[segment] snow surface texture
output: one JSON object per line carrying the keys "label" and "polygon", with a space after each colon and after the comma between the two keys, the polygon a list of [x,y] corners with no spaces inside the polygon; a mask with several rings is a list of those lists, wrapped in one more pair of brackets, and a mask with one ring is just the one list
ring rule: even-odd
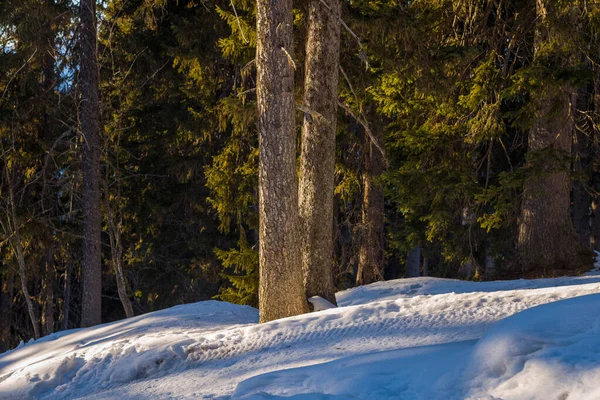
{"label": "snow surface texture", "polygon": [[0,356],[0,399],[42,398],[47,399],[146,399],[150,398],[225,399],[381,399],[599,399],[592,383],[600,381],[600,294],[532,309],[496,324],[500,320],[532,307],[574,297],[600,293],[600,274],[594,273],[583,277],[477,283],[433,278],[417,278],[383,282],[337,293],[339,307],[258,325],[258,312],[253,308],[212,301],[181,306],[93,328],[63,332],[30,342]]}

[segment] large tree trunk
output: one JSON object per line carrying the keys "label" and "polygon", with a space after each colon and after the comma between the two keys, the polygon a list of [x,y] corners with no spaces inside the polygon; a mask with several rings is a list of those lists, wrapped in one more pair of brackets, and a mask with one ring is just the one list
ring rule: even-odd
{"label": "large tree trunk", "polygon": [[259,0],[257,4],[257,83],[259,146],[259,292],[260,321],[264,322],[307,312],[308,306],[304,291],[298,223],[298,187],[296,171],[296,142],[294,114],[294,62],[292,58],[293,42],[293,17],[291,0]]}
{"label": "large tree trunk", "polygon": [[333,275],[333,207],[335,164],[335,143],[337,115],[341,4],[339,0],[309,0],[308,33],[306,48],[306,66],[304,86],[304,117],[300,166],[299,199],[300,220],[302,229],[301,233],[302,259],[306,293],[307,297],[320,296],[336,305]]}
{"label": "large tree trunk", "polygon": [[[523,269],[533,269],[542,268],[551,270],[565,268],[575,261],[573,257],[576,239],[570,216],[570,189],[568,173],[564,172],[544,172],[530,178],[525,182],[524,187],[518,242],[520,253],[520,262]],[[550,112],[550,99],[544,104],[543,114],[536,122],[529,135],[529,150],[533,151],[552,147],[558,150],[569,151],[573,126],[573,122],[569,117],[568,94],[564,94],[564,102],[560,114],[563,120],[555,120],[549,116]],[[553,160],[546,159],[538,161],[546,163],[541,169],[557,169],[558,165],[552,165]]]}
{"label": "large tree trunk", "polygon": [[[559,170],[563,167],[557,158],[545,156],[538,160],[537,173],[533,175],[524,183],[524,187],[518,239],[518,246],[520,253],[519,263],[522,269],[540,273],[564,270],[572,268],[585,268],[592,261],[578,256],[583,255],[572,225],[570,213],[570,186],[568,172]],[[541,100],[540,115],[529,132],[528,151],[538,151],[548,149],[570,153],[574,124],[569,102],[574,90],[564,84],[562,87],[545,87],[544,92],[546,97]],[[536,0],[539,25],[536,32],[535,45],[536,53],[550,35],[549,28],[544,25],[548,4],[545,0]]]}
{"label": "large tree trunk", "polygon": [[[365,132],[363,147],[363,171],[362,175],[363,191],[361,223],[358,266],[356,280],[357,285],[369,284],[383,279],[384,249],[384,226],[385,222],[384,211],[384,197],[383,188],[376,182],[384,170],[384,161],[381,152],[373,143]],[[377,140],[381,141],[381,135],[377,134]]]}
{"label": "large tree trunk", "polygon": [[82,278],[83,282],[81,327],[87,327],[101,323],[101,226],[100,203],[100,153],[101,149],[99,101],[98,93],[97,37],[95,12],[96,8],[95,0],[81,0],[80,5],[81,37],[80,49],[81,53],[80,77],[82,93],[81,110],[81,126],[83,137],[83,184],[84,188],[83,199],[83,245]]}

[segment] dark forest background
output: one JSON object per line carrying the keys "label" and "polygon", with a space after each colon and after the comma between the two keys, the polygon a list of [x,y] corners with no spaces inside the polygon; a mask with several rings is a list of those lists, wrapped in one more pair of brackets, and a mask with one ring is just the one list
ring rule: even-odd
{"label": "dark forest background", "polygon": [[[343,0],[334,216],[334,234],[333,275],[338,290],[379,280],[422,275],[468,279],[539,277],[582,272],[592,267],[594,249],[600,249],[600,218],[595,218],[600,186],[599,118],[600,106],[600,2],[579,0],[547,1],[542,14],[535,0]],[[135,314],[212,298],[257,306],[258,283],[258,144],[256,100],[256,5],[252,0],[106,0],[97,2],[99,84],[101,119],[102,321],[107,322],[125,317],[123,302],[127,298]],[[69,0],[0,0],[0,352],[34,336],[33,320],[42,335],[80,326],[83,200],[79,3]],[[304,76],[306,5],[298,0],[294,13],[296,82]],[[561,141],[552,135],[558,125],[562,130]],[[120,297],[117,283],[119,275],[125,291]],[[297,83],[297,99],[302,98],[302,85]]]}

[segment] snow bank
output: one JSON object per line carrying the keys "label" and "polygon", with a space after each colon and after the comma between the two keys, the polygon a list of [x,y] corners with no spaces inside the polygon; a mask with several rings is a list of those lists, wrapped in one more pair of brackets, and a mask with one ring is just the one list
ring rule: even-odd
{"label": "snow bank", "polygon": [[257,376],[240,383],[232,396],[232,400],[282,399],[286,398],[332,400],[344,399],[381,400],[391,399],[436,400],[468,399],[473,400],[596,400],[600,397],[600,296],[596,294],[561,301],[532,308],[499,322],[479,341],[468,341],[356,356],[308,367],[284,370]]}
{"label": "snow bank", "polygon": [[475,399],[490,398],[500,398],[505,400],[528,399],[593,400],[600,399],[600,306],[600,295],[591,295],[545,305],[524,311],[495,325],[477,346],[467,371],[471,387],[468,398]]}
{"label": "snow bank", "polygon": [[186,349],[191,344],[198,345],[204,341],[207,335],[240,324],[257,323],[258,311],[250,307],[215,301],[207,301],[198,303],[178,306],[120,321],[91,328],[60,332],[26,344],[6,353],[0,354],[0,399],[21,399],[47,397],[54,398],[70,398],[116,386],[149,376],[154,376],[185,362],[187,358]]}
{"label": "snow bank", "polygon": [[[466,360],[480,361],[469,353],[475,350],[474,339],[479,339],[498,321],[531,307],[578,296],[600,293],[600,275],[587,277],[481,283],[425,278],[408,279],[384,282],[339,293],[338,300],[339,307],[258,325],[258,311],[248,307],[213,301],[180,306],[97,327],[55,334],[0,355],[0,399],[149,399],[228,399],[242,380],[236,396],[268,396],[260,393],[296,393],[299,397],[317,391],[311,399],[328,398],[318,396],[348,396],[349,391],[366,396],[368,391],[360,389],[360,383],[372,378],[382,391],[370,390],[378,396],[357,398],[386,399],[394,393],[405,393],[404,399],[437,399],[453,399],[495,390],[496,386],[485,386],[476,382],[491,382],[498,367],[494,364],[487,371],[482,364],[477,374],[470,371],[471,386],[456,386],[465,379],[455,377],[455,371],[466,370]],[[303,367],[301,379],[281,370]],[[347,370],[346,375],[334,375],[329,368]],[[360,374],[356,386],[350,384],[356,372]],[[305,383],[304,387],[292,386],[295,380]],[[281,392],[279,382],[285,382],[286,392]],[[271,371],[277,375],[265,378]]]}

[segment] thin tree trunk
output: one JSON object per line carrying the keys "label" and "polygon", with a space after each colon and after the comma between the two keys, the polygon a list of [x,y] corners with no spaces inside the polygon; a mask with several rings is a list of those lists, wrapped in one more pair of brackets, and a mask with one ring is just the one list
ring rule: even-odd
{"label": "thin tree trunk", "polygon": [[[591,224],[591,248],[596,251],[600,251],[600,196],[595,195],[592,201],[591,210],[592,215]],[[600,78],[597,78],[594,83],[594,88],[593,99],[595,115],[600,115]],[[600,152],[597,143],[593,148],[592,160],[594,164],[593,171],[597,171],[597,169],[600,165]],[[592,173],[592,177],[591,181],[592,187],[596,193],[600,192],[600,174],[596,173]],[[600,133],[595,128],[592,134],[597,135]],[[596,136],[594,142],[598,141],[598,136]]]}
{"label": "thin tree trunk", "polygon": [[[593,87],[586,87],[578,92],[574,100],[577,107],[577,122],[574,137],[573,149],[575,157],[573,165],[573,170],[576,178],[573,184],[572,203],[573,201],[573,211],[572,215],[574,228],[581,244],[590,249],[591,245],[590,213],[592,198],[588,190],[591,180],[591,138],[593,134],[593,127],[586,114],[593,110],[592,97],[592,91]],[[587,66],[587,59],[585,63]]]}
{"label": "thin tree trunk", "polygon": [[62,315],[62,329],[65,330],[69,329],[69,320],[71,297],[71,280],[73,264],[73,260],[69,260],[66,268],[65,275],[64,296],[63,300]]}
{"label": "thin tree trunk", "polygon": [[[43,302],[41,316],[42,332],[44,336],[54,332],[55,314],[54,286],[56,278],[56,273],[54,267],[54,233],[52,228],[45,226],[43,232],[46,239],[46,250],[41,267],[42,277],[42,294],[41,298]],[[55,62],[53,52],[56,39],[56,33],[51,24],[46,27],[46,32],[43,42],[42,72],[44,77],[42,89],[44,94],[50,98],[45,101],[40,128],[41,134],[48,146],[54,140],[54,134],[51,123],[51,114],[50,109],[56,105],[52,103],[53,98],[52,94],[55,83],[56,85]],[[46,214],[50,218],[56,217],[54,199],[49,192],[48,182],[52,179],[52,171],[50,165],[51,153],[41,155],[42,177],[43,183],[41,205],[42,209],[40,215]],[[55,7],[54,0],[46,0],[46,5],[49,10]]]}
{"label": "thin tree trunk", "polygon": [[[363,171],[362,175],[363,187],[363,195],[361,211],[361,223],[358,264],[356,284],[361,285],[372,283],[383,279],[384,251],[384,226],[385,222],[384,211],[384,197],[383,188],[376,182],[384,170],[384,164],[382,155],[365,133],[363,145]],[[378,136],[377,140],[381,142],[380,130],[376,130]]]}
{"label": "thin tree trunk", "polygon": [[8,190],[7,207],[5,215],[5,219],[1,221],[2,226],[5,236],[9,238],[8,242],[15,256],[19,269],[19,275],[21,283],[21,288],[27,307],[28,313],[34,332],[34,338],[38,339],[40,335],[37,316],[28,288],[28,282],[26,272],[26,264],[19,231],[19,222],[16,209],[17,206],[15,198],[12,175],[8,167],[9,165],[7,157],[7,152],[2,144],[2,150],[7,190]]}
{"label": "thin tree trunk", "polygon": [[21,283],[21,288],[27,307],[28,313],[34,332],[34,338],[36,339],[40,338],[40,333],[38,324],[38,320],[33,303],[28,288],[28,282],[26,274],[26,266],[23,251],[20,240],[20,236],[16,231],[10,242],[11,246],[16,257],[19,268],[19,272]]}
{"label": "thin tree trunk", "polygon": [[[519,263],[522,269],[540,272],[562,270],[572,267],[585,268],[592,261],[579,256],[581,252],[573,227],[570,215],[570,185],[567,171],[560,171],[560,161],[545,156],[538,171],[543,171],[529,178],[524,184],[518,240],[518,246],[520,253]],[[537,151],[552,148],[559,151],[570,152],[574,125],[573,117],[570,108],[570,99],[573,91],[570,87],[564,86],[560,88],[545,88],[546,98],[542,99],[540,115],[529,132],[528,146],[530,151]],[[546,0],[536,0],[539,25],[536,32],[535,53],[551,33],[542,24],[546,17]]]}
{"label": "thin tree trunk", "polygon": [[10,349],[10,345],[12,321],[12,317],[11,312],[13,292],[14,280],[14,273],[9,272],[0,278],[2,283],[0,286],[0,314],[3,322],[0,326],[0,353]]}
{"label": "thin tree trunk", "polygon": [[53,254],[52,247],[48,246],[44,260],[44,279],[42,280],[44,305],[43,303],[42,324],[42,331],[44,336],[54,332],[54,321],[55,323],[54,313],[55,309],[54,304],[54,283],[56,279],[56,274],[54,268]]}
{"label": "thin tree trunk", "polygon": [[81,37],[80,47],[81,51],[80,79],[82,88],[81,125],[83,140],[83,183],[84,187],[83,200],[83,245],[82,278],[83,282],[81,327],[88,327],[101,323],[101,226],[100,203],[100,153],[101,149],[99,101],[98,91],[97,37],[95,12],[96,8],[95,0],[81,0],[80,5]]}
{"label": "thin tree trunk", "polygon": [[407,256],[406,267],[406,276],[409,278],[416,277],[420,277],[420,267],[421,249],[419,245],[417,245],[410,250]]}
{"label": "thin tree trunk", "polygon": [[260,321],[263,322],[308,312],[308,303],[305,296],[303,281],[300,242],[298,232],[298,185],[296,171],[296,150],[294,90],[293,29],[292,0],[257,0],[257,95],[258,105],[259,153],[259,299]]}
{"label": "thin tree trunk", "polygon": [[122,254],[123,250],[121,241],[120,230],[120,224],[116,224],[112,209],[110,205],[108,188],[105,184],[105,192],[104,199],[107,222],[107,228],[109,236],[111,251],[111,259],[115,272],[118,294],[127,318],[133,317],[134,313],[132,305],[127,293],[127,281],[124,275],[122,267]]}
{"label": "thin tree trunk", "polygon": [[341,4],[339,0],[309,0],[308,35],[306,47],[306,68],[304,84],[304,117],[300,166],[299,195],[299,210],[301,226],[302,258],[306,293],[307,297],[320,296],[336,305],[333,275],[333,224],[326,221],[333,221],[333,206],[335,167],[335,144],[337,113]]}

